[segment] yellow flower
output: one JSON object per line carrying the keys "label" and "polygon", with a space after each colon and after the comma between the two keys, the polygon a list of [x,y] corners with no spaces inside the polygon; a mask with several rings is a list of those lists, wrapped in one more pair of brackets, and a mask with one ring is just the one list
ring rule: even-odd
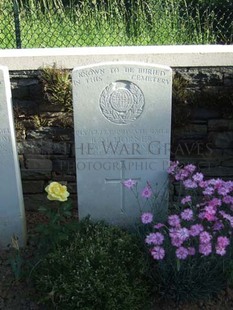
{"label": "yellow flower", "polygon": [[61,183],[55,182],[51,182],[45,189],[46,192],[48,193],[47,198],[50,200],[54,200],[63,202],[66,201],[70,194],[69,193],[67,190],[67,187],[64,185],[59,184]]}

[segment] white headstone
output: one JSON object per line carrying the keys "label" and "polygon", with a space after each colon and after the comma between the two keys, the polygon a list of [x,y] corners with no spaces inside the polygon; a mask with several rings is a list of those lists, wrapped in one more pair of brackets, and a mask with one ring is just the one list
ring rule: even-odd
{"label": "white headstone", "polygon": [[10,85],[9,75],[7,67],[0,66],[0,248],[3,248],[10,244],[13,236],[17,237],[21,246],[25,245],[26,237],[26,231],[24,207],[21,181],[19,165],[16,147],[15,133],[14,129]]}
{"label": "white headstone", "polygon": [[170,67],[143,63],[125,62],[113,62],[74,68],[73,73],[73,95],[76,162],[78,198],[78,206],[80,218],[90,215],[94,219],[103,219],[113,224],[118,224],[122,225],[134,223],[140,214],[137,202],[130,191],[121,183],[125,180],[130,179],[138,181],[138,189],[140,193],[148,181],[153,187],[162,188],[167,178],[166,170],[170,157],[171,105],[172,72]]}

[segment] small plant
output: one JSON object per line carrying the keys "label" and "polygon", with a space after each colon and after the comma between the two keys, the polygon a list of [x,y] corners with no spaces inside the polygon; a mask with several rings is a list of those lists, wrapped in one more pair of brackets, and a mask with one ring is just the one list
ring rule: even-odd
{"label": "small plant", "polygon": [[[203,174],[196,171],[196,167],[192,163],[181,168],[177,162],[173,162],[168,170],[169,174],[173,177],[175,181],[180,183],[181,189],[177,204],[170,209],[170,213],[166,221],[159,223],[157,215],[152,212],[143,212],[141,216],[141,222],[144,227],[142,237],[152,259],[152,269],[151,274],[157,287],[162,297],[175,299],[177,301],[183,300],[202,299],[210,296],[224,288],[227,283],[227,271],[231,256],[232,244],[233,212],[233,182],[216,179],[205,180]],[[153,198],[151,187],[148,191],[147,199]],[[128,186],[126,180],[124,184],[133,191],[135,184]],[[145,194],[141,194],[145,199]]]}
{"label": "small plant", "polygon": [[79,223],[75,234],[73,234],[73,241],[67,246],[60,246],[46,257],[44,257],[33,273],[36,288],[41,294],[41,299],[49,308],[54,307],[57,309],[79,309],[86,310],[97,309],[110,310],[147,309],[150,292],[150,288],[148,280],[145,276],[146,264],[147,263],[143,253],[139,247],[137,238],[129,233],[119,228],[110,226],[102,222],[93,223],[88,217]]}
{"label": "small plant", "polygon": [[73,126],[72,90],[71,76],[69,70],[57,68],[55,63],[53,67],[46,67],[41,70],[40,80],[42,81],[44,97],[47,103],[54,106],[55,110],[62,113],[56,115],[49,119],[42,115],[34,116],[34,123],[37,128],[44,125],[48,126],[71,127]]}
{"label": "small plant", "polygon": [[23,257],[21,254],[20,248],[19,246],[17,237],[14,234],[11,239],[11,253],[9,259],[10,265],[16,281],[18,281],[22,278],[23,270],[23,266],[24,260],[23,262]]}
{"label": "small plant", "polygon": [[61,69],[57,68],[55,63],[53,67],[46,67],[42,69],[40,78],[43,85],[43,89],[46,101],[51,104],[61,106],[67,112],[72,112],[72,99],[71,80],[70,71],[65,69]]}
{"label": "small plant", "polygon": [[46,127],[50,124],[49,123],[48,119],[42,118],[42,117],[38,115],[34,115],[32,118],[32,123],[33,121],[34,128],[39,129],[41,129],[42,127]]}
{"label": "small plant", "polygon": [[[45,189],[48,195],[47,196],[48,200],[55,201],[55,205],[50,205],[44,206],[39,208],[39,212],[45,215],[47,220],[44,224],[39,224],[35,229],[36,234],[36,238],[39,238],[38,246],[42,253],[47,252],[55,248],[63,242],[68,240],[70,231],[73,229],[74,222],[68,220],[72,217],[72,206],[70,201],[68,201],[69,193],[66,186],[61,184],[57,182],[51,182]],[[69,221],[69,222],[66,226],[65,224]]]}

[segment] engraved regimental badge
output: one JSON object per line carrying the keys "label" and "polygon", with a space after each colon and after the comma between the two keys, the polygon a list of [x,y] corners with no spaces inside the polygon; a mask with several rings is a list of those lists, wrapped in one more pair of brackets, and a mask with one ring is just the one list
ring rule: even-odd
{"label": "engraved regimental badge", "polygon": [[116,81],[107,86],[102,92],[100,96],[99,103],[101,111],[105,118],[111,122],[117,124],[128,124],[134,121],[142,114],[145,102],[143,93],[138,86],[131,82],[127,81]]}

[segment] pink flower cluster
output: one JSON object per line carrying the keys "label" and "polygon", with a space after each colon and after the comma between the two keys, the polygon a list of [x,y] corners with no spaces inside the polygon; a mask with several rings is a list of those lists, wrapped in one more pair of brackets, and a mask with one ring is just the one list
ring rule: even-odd
{"label": "pink flower cluster", "polygon": [[[227,248],[229,247],[233,229],[233,182],[220,179],[215,179],[205,180],[204,176],[201,172],[196,172],[196,167],[191,164],[180,167],[178,162],[172,162],[167,172],[174,177],[174,180],[179,181],[184,190],[187,194],[181,199],[178,212],[169,215],[166,223],[153,223],[154,219],[152,213],[142,213],[141,220],[143,224],[149,224],[151,231],[145,238],[145,242],[150,249],[150,253],[155,260],[162,260],[166,258],[167,251],[173,250],[177,259],[184,260],[196,255],[203,256],[215,255],[224,256],[227,252]],[[149,199],[152,195],[151,187],[146,187],[143,193],[143,197]]]}

